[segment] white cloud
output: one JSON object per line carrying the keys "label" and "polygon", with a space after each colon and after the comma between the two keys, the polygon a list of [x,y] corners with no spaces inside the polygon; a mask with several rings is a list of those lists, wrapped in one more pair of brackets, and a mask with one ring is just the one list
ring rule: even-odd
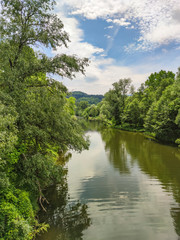
{"label": "white cloud", "polygon": [[77,15],[81,15],[88,19],[95,19],[100,18],[104,19],[109,23],[115,23],[119,25],[130,29],[130,24],[135,23],[140,33],[139,42],[135,44],[134,49],[137,50],[150,50],[159,46],[163,44],[167,44],[172,41],[180,42],[180,0],[105,0],[107,1],[101,0],[98,1],[94,0],[61,0],[61,4],[64,4],[69,7],[71,14]]}
{"label": "white cloud", "polygon": [[111,29],[115,26],[111,25],[110,26],[103,28],[106,29]]}
{"label": "white cloud", "polygon": [[65,31],[67,31],[69,35],[71,41],[72,42],[68,43],[68,48],[63,47],[59,47],[56,52],[57,53],[61,53],[61,52],[72,55],[73,54],[78,56],[79,57],[84,58],[82,57],[90,58],[94,55],[92,54],[99,54],[104,52],[105,51],[101,48],[96,47],[88,43],[83,41],[84,37],[83,35],[83,31],[80,29],[78,21],[75,18],[69,17],[64,16],[60,11],[58,14],[62,21],[63,22]]}
{"label": "white cloud", "polygon": [[[110,58],[106,59],[102,58],[93,58],[86,72],[86,76],[78,75],[76,79],[78,80],[70,81],[66,79],[63,80],[64,84],[68,87],[69,90],[78,90],[93,94],[103,94],[109,90],[112,86],[113,83],[118,81],[121,78],[131,78],[133,81],[133,83],[136,88],[140,87],[140,84],[144,82],[147,78],[147,76],[151,73],[149,72],[143,72],[142,70],[142,66],[138,67],[140,68],[134,67],[118,66],[114,60]],[[88,81],[85,81],[87,77]],[[88,80],[91,79],[91,81]]]}
{"label": "white cloud", "polygon": [[111,23],[109,22],[113,22],[113,20],[111,19],[106,19],[106,22]]}
{"label": "white cloud", "polygon": [[[120,79],[127,78],[131,78],[132,82],[136,89],[140,88],[141,83],[145,82],[150,74],[154,72],[158,72],[161,70],[172,71],[176,72],[178,67],[178,60],[177,58],[171,61],[171,64],[168,63],[168,67],[164,62],[162,65],[162,58],[164,57],[157,56],[156,59],[148,59],[150,60],[145,59],[144,64],[138,64],[134,63],[134,65],[128,66],[124,66],[123,67],[121,63],[117,63],[114,59],[110,58],[93,58],[89,66],[86,71],[86,76],[81,75],[77,75],[76,79],[72,81],[65,79],[63,81],[70,91],[74,90],[83,91],[90,94],[103,94],[107,92],[111,88],[113,83],[118,81]],[[87,77],[87,82],[86,80]]]}
{"label": "white cloud", "polygon": [[104,36],[109,39],[111,38],[111,36],[106,34]]}
{"label": "white cloud", "polygon": [[[179,32],[180,32],[179,28],[180,21],[177,8],[172,11],[167,10],[168,2],[164,0],[164,10],[161,8],[162,0],[140,0],[133,0],[129,1],[117,0],[111,0],[111,5],[109,0],[103,1],[97,2],[98,7],[103,6],[99,13],[93,6],[97,4],[94,0],[89,1],[61,0],[57,6],[56,11],[63,22],[66,30],[69,33],[71,41],[68,48],[58,48],[56,53],[76,54],[79,57],[88,57],[90,60],[90,64],[86,71],[86,77],[79,73],[75,80],[71,81],[67,79],[63,79],[63,83],[67,86],[69,90],[78,90],[94,94],[103,94],[109,90],[114,82],[118,81],[121,78],[131,78],[136,88],[138,88],[147,78],[152,72],[159,71],[162,69],[169,70],[174,70],[174,66],[177,70],[177,63],[173,62],[169,68],[162,66],[161,59],[159,59],[150,63],[138,65],[135,62],[133,66],[124,66],[113,59],[107,57],[107,53],[112,47],[114,39],[119,31],[120,25],[129,28],[133,28],[132,22],[139,26],[141,34],[138,43],[134,43],[126,47],[126,51],[131,51],[132,49],[141,50],[147,50],[161,43],[164,43],[175,39],[174,36],[176,34],[176,40],[180,39]],[[114,24],[114,32],[111,38],[108,34],[108,44],[106,50],[102,49],[84,41],[84,34],[76,18],[68,15],[64,9],[62,4],[66,4],[73,9],[74,13],[81,10],[83,15],[87,17],[92,14],[84,11],[91,7],[94,12],[94,18],[101,17],[105,19],[109,23]],[[155,12],[155,8],[151,9],[149,4],[146,8],[144,4],[148,1],[151,5],[153,1],[157,8]],[[166,18],[161,18],[163,10],[165,13]],[[162,35],[158,33],[158,29],[164,33]],[[170,3],[177,1],[175,0],[169,0]],[[171,27],[169,32],[167,26]],[[118,9],[113,6],[120,6]],[[108,4],[109,8],[105,8]],[[86,9],[82,7],[86,5]],[[119,13],[119,19],[117,17]]]}
{"label": "white cloud", "polygon": [[126,21],[126,19],[124,18],[120,18],[122,19],[116,19],[112,21],[114,23],[119,25],[120,26],[127,26],[131,25],[131,23]]}

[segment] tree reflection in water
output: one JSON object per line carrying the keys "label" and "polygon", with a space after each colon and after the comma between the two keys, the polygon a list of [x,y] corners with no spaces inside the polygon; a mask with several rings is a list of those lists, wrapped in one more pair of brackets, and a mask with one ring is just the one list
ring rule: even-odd
{"label": "tree reflection in water", "polygon": [[[64,169],[64,173],[65,175],[62,183],[55,186],[52,186],[47,189],[45,194],[50,203],[49,205],[46,205],[47,212],[41,211],[40,210],[39,217],[40,222],[44,222],[48,223],[50,227],[47,232],[36,238],[38,240],[81,240],[83,236],[83,230],[87,229],[91,224],[91,220],[88,214],[87,209],[87,205],[79,202],[71,202],[68,193],[67,174],[67,170]],[[68,162],[70,155],[66,154],[66,160]],[[63,161],[60,158],[59,161]],[[61,163],[63,166],[62,162]]]}
{"label": "tree reflection in water", "polygon": [[127,159],[127,153],[125,143],[123,138],[121,138],[118,131],[114,129],[108,128],[101,131],[102,140],[105,142],[105,149],[108,155],[108,157],[111,163],[114,167],[114,168],[119,169],[120,173],[130,173],[130,172]]}
{"label": "tree reflection in water", "polygon": [[[126,175],[131,174],[132,165],[138,166],[141,171],[153,179],[157,179],[160,181],[163,191],[168,192],[168,195],[172,196],[174,200],[170,206],[170,212],[172,217],[175,230],[178,236],[180,236],[180,176],[179,172],[180,166],[180,151],[176,148],[156,143],[148,140],[142,135],[138,133],[133,133],[121,131],[104,127],[104,126],[95,122],[89,124],[88,131],[97,131],[101,134],[109,161],[114,168],[118,170],[121,175]],[[90,226],[91,222],[87,212],[87,206],[79,203],[69,204],[67,181],[65,176],[65,180],[63,185],[59,185],[52,187],[48,190],[48,199],[51,203],[47,209],[47,213],[41,213],[41,221],[49,223],[51,227],[48,232],[38,240],[63,240],[76,240],[83,239],[83,230],[87,229]]]}
{"label": "tree reflection in water", "polygon": [[[145,173],[153,178],[158,179],[162,184],[163,188],[167,192],[171,192],[177,204],[171,207],[170,212],[173,219],[173,222],[176,233],[180,236],[180,176],[179,172],[180,166],[180,150],[179,148],[160,144],[149,140],[145,138],[142,134],[138,133],[127,132],[113,129],[105,129],[101,128],[100,132],[103,140],[105,144],[105,148],[107,152],[109,160],[113,165],[117,169],[119,169],[120,173],[126,173],[130,172],[130,167],[137,163],[141,170]],[[127,157],[129,155],[131,160],[129,163]]]}

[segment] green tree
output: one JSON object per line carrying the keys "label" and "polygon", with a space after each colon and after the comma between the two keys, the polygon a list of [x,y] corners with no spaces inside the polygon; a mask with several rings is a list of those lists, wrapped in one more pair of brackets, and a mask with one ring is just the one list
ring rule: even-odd
{"label": "green tree", "polygon": [[149,109],[153,103],[154,101],[158,101],[161,96],[163,93],[163,92],[168,86],[173,84],[175,79],[175,74],[169,71],[168,72],[161,70],[160,72],[156,73],[156,72],[151,74],[145,82],[145,85],[141,87],[138,91],[139,98],[140,102],[141,116],[143,120],[146,118],[146,115]]}
{"label": "green tree", "polygon": [[[151,74],[146,81],[145,84],[146,87],[150,87],[154,90],[152,91],[156,91],[159,87],[161,84],[162,86],[162,81],[164,79],[173,79],[175,78],[175,74],[173,72],[169,71],[167,72],[163,70],[161,70],[161,71],[157,73],[157,72]],[[163,84],[164,85],[170,85],[168,84]]]}
{"label": "green tree", "polygon": [[82,115],[86,118],[89,119],[90,118],[94,118],[98,116],[99,114],[99,110],[98,106],[97,106],[94,104],[90,105],[92,106],[87,107],[84,111]]}
{"label": "green tree", "polygon": [[83,101],[85,100],[78,102],[77,101],[76,115],[78,116],[82,116],[83,111],[89,106],[89,105],[88,101]]}
{"label": "green tree", "polygon": [[139,99],[137,94],[132,95],[134,96],[129,96],[126,101],[123,117],[123,123],[128,124],[129,124],[130,127],[135,128],[139,128],[143,127],[143,120],[141,116],[141,107]]}
{"label": "green tree", "polygon": [[144,122],[147,114],[149,110],[154,102],[158,101],[162,95],[164,90],[170,85],[174,83],[175,74],[169,71],[170,72],[167,72],[162,70],[158,73],[154,73],[149,76],[145,83],[141,85],[137,92],[132,94],[132,96],[128,98],[125,105],[126,105],[123,117],[124,122],[131,125],[131,127],[143,128]]}
{"label": "green tree", "polygon": [[67,103],[66,103],[65,107],[66,111],[70,113],[70,115],[73,115],[71,116],[75,115],[76,105],[75,106],[76,100],[74,97],[69,97],[71,98],[66,98]]}
{"label": "green tree", "polygon": [[117,82],[113,83],[113,89],[109,90],[105,95],[105,101],[107,101],[110,106],[112,118],[114,118],[115,124],[117,125],[122,123],[122,117],[125,106],[125,101],[128,95],[127,95],[131,88],[131,79],[127,78],[129,79],[121,79]]}
{"label": "green tree", "polygon": [[49,57],[42,53],[36,51],[31,48],[39,45],[55,49],[63,45],[67,46],[69,39],[68,35],[63,29],[63,25],[60,19],[55,15],[50,13],[56,1],[50,0],[1,0],[0,33],[1,37],[0,48],[0,123],[0,148],[2,149],[0,157],[0,164],[2,181],[0,183],[2,187],[0,193],[0,238],[5,239],[32,239],[35,233],[39,231],[38,229],[46,229],[45,225],[38,225],[34,218],[37,208],[36,201],[44,210],[43,203],[46,199],[42,191],[49,185],[62,180],[63,174],[62,166],[57,164],[58,154],[65,150],[70,149],[80,151],[88,147],[88,143],[84,137],[84,133],[75,118],[73,117],[75,104],[73,99],[66,100],[67,90],[62,84],[47,76],[47,74],[57,74],[62,77],[73,78],[77,72],[84,73],[85,67],[88,63],[87,59],[80,59],[75,56],[68,56],[64,54],[60,54],[53,57]]}
{"label": "green tree", "polygon": [[10,91],[20,87],[16,85],[24,82],[26,78],[39,73],[51,73],[72,78],[76,72],[80,72],[84,73],[84,68],[87,64],[88,59],[80,59],[74,56],[68,56],[62,53],[51,58],[42,53],[35,53],[30,46],[36,45],[40,44],[55,49],[60,46],[65,45],[66,47],[69,40],[68,34],[63,29],[63,24],[59,18],[50,12],[53,8],[55,1],[51,0],[43,0],[39,1],[33,0],[2,0],[1,3],[2,10],[1,11],[0,27],[1,43],[0,51],[1,59],[1,66],[0,66],[2,78],[3,86],[6,85]]}
{"label": "green tree", "polygon": [[155,136],[159,139],[164,141],[175,142],[176,139],[179,138],[180,134],[179,122],[178,121],[179,117],[180,101],[180,82],[179,78],[177,78],[173,85],[168,86],[158,101],[153,103],[148,112],[145,121],[145,126],[146,130],[155,133]]}

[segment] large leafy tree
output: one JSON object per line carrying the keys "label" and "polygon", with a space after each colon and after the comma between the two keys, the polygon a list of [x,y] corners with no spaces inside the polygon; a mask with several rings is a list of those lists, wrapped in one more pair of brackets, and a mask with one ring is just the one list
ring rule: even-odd
{"label": "large leafy tree", "polygon": [[121,79],[117,82],[113,83],[113,89],[110,89],[105,95],[105,101],[107,101],[109,105],[111,110],[111,114],[114,120],[117,125],[122,123],[122,117],[125,106],[125,101],[128,95],[128,92],[130,92],[131,86],[131,79]]}
{"label": "large leafy tree", "polygon": [[84,67],[87,63],[88,59],[80,59],[75,56],[68,56],[64,54],[59,54],[51,58],[42,53],[34,53],[31,48],[27,48],[29,47],[42,45],[55,49],[58,47],[63,45],[67,46],[69,39],[68,34],[63,29],[63,24],[58,17],[49,11],[52,10],[55,3],[53,0],[2,0],[1,3],[2,6],[0,22],[1,47],[0,51],[1,55],[1,63],[6,70],[3,72],[7,75],[7,71],[11,74],[11,81],[13,80],[17,83],[17,79],[22,82],[24,81],[26,77],[38,74],[39,72],[56,74],[67,77],[72,78],[76,72],[80,72],[84,73]]}
{"label": "large leafy tree", "polygon": [[173,72],[169,71],[167,72],[163,70],[161,70],[161,71],[157,73],[157,72],[151,74],[148,78],[145,83],[145,86],[150,87],[155,91],[156,90],[161,86],[159,85],[169,85],[168,83],[166,84],[161,82],[165,79],[173,79],[175,78],[175,74]]}
{"label": "large leafy tree", "polygon": [[161,70],[161,71],[157,73],[157,72],[151,74],[145,82],[145,87],[142,93],[140,103],[142,111],[142,116],[144,120],[145,118],[147,113],[153,102],[158,101],[161,96],[162,96],[163,92],[169,85],[173,84],[175,79],[175,75],[173,72],[169,71],[167,72],[163,70]]}
{"label": "large leafy tree", "polygon": [[141,128],[143,125],[143,120],[141,116],[142,116],[141,111],[141,107],[140,102],[138,98],[138,94],[134,94],[133,96],[129,96],[126,101],[126,103],[123,116],[123,122],[129,125],[130,127],[135,128]]}
{"label": "large leafy tree", "polygon": [[150,108],[148,112],[145,120],[145,124],[146,130],[147,130],[156,134],[154,135],[159,139],[166,141],[174,142],[180,135],[179,121],[180,97],[180,79],[178,75],[173,85],[171,85],[167,87],[158,101],[154,101]]}
{"label": "large leafy tree", "polygon": [[[83,132],[73,114],[74,110],[74,103],[66,100],[67,90],[65,86],[51,78],[49,74],[56,74],[62,77],[73,78],[77,72],[84,73],[85,67],[88,63],[88,59],[80,59],[75,56],[68,56],[64,54],[58,54],[53,57],[49,57],[39,51],[34,51],[40,46],[48,47],[54,50],[62,45],[66,46],[69,41],[68,35],[63,29],[63,24],[57,16],[51,13],[55,3],[53,0],[1,0],[0,32],[0,109],[1,127],[0,142],[2,146],[7,146],[1,151],[0,160],[0,167],[2,171],[3,180],[1,185],[4,186],[0,192],[0,210],[1,214],[0,223],[0,238],[7,239],[32,239],[30,234],[37,222],[33,220],[34,216],[32,209],[38,209],[35,203],[37,200],[43,209],[43,201],[45,198],[43,191],[47,186],[61,180],[63,174],[62,167],[56,164],[56,160],[59,154],[68,149],[73,149],[79,151],[88,147],[88,143],[83,136]],[[27,208],[31,209],[27,213],[22,202],[23,195],[29,202]],[[3,208],[6,203],[10,202],[7,208]]]}
{"label": "large leafy tree", "polygon": [[68,35],[63,29],[63,24],[59,18],[50,12],[53,8],[55,1],[51,0],[2,0],[1,18],[0,35],[1,33],[0,51],[1,55],[0,66],[0,85],[2,90],[13,97],[18,115],[17,121],[19,141],[30,145],[35,153],[43,148],[45,150],[48,144],[53,145],[57,144],[62,148],[70,147],[80,150],[88,145],[82,140],[82,133],[79,129],[75,121],[73,121],[65,106],[67,102],[65,98],[68,90],[60,83],[47,77],[47,73],[57,74],[61,76],[72,78],[76,72],[80,72],[84,73],[84,69],[88,61],[87,59],[80,59],[75,56],[68,56],[64,54],[57,55],[51,58],[42,53],[36,52],[31,48],[40,44],[55,49],[62,45],[66,46],[69,39]]}
{"label": "large leafy tree", "polygon": [[143,128],[144,122],[148,112],[152,105],[154,105],[161,97],[166,88],[174,83],[175,79],[175,74],[169,71],[168,72],[161,70],[160,72],[156,73],[156,72],[151,74],[146,81],[138,90],[138,91],[128,98],[125,104],[125,109],[123,117],[124,122],[128,124],[132,127],[139,128]]}

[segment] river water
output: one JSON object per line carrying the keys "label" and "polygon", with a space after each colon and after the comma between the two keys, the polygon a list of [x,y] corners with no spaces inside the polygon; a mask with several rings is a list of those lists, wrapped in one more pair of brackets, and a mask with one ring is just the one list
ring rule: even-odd
{"label": "river water", "polygon": [[150,140],[141,134],[123,131],[101,127],[94,124],[88,132],[91,144],[90,149],[81,153],[72,153],[72,156],[68,163],[67,183],[63,187],[58,185],[48,190],[48,198],[51,203],[47,210],[47,213],[41,215],[41,220],[49,223],[51,227],[48,232],[44,234],[38,239],[43,240],[77,239],[92,240],[178,240],[180,235],[180,149],[170,146],[160,144]]}

